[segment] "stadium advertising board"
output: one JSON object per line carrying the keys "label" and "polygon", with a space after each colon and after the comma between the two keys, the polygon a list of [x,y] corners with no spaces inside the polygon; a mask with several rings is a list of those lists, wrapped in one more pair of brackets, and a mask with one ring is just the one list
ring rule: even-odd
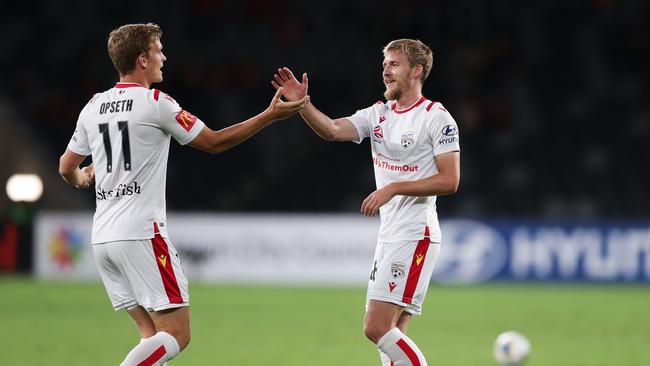
{"label": "stadium advertising board", "polygon": [[[211,282],[361,284],[365,283],[371,270],[375,239],[379,224],[378,220],[361,219],[351,215],[320,215],[316,214],[294,215],[247,215],[169,214],[168,219],[168,228],[171,240],[179,252],[186,275],[191,279]],[[42,278],[98,279],[90,246],[91,215],[78,214],[41,214],[36,222],[36,274]]]}
{"label": "stadium advertising board", "polygon": [[447,283],[476,283],[491,280],[550,281],[646,282],[650,281],[650,227],[649,223],[629,222],[581,222],[577,223],[530,221],[494,221],[448,220],[443,222],[443,248],[434,273],[434,280]]}
{"label": "stadium advertising board", "polygon": [[[337,284],[364,285],[369,275],[379,221],[354,215],[288,214],[172,214],[167,218],[171,239],[181,255],[186,274],[193,280],[228,283],[270,283]],[[434,281],[446,283],[478,283],[493,280],[550,281],[650,282],[650,232],[648,223],[614,222],[557,223],[533,221],[482,221],[461,219],[442,221],[443,248],[434,273]],[[39,278],[72,279],[98,279],[89,243],[92,218],[90,214],[48,213],[39,215],[35,227],[35,271]]]}

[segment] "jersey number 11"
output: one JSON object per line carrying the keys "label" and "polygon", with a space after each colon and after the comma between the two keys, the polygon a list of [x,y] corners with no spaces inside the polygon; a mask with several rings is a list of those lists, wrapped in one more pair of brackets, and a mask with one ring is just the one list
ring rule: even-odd
{"label": "jersey number 11", "polygon": [[[131,170],[131,158],[129,138],[128,125],[128,121],[117,121],[119,131],[122,133],[122,147],[124,158],[124,168],[127,172]],[[107,158],[107,173],[112,173],[112,150],[109,132],[109,123],[99,123],[99,131],[103,136],[103,140],[106,154]]]}

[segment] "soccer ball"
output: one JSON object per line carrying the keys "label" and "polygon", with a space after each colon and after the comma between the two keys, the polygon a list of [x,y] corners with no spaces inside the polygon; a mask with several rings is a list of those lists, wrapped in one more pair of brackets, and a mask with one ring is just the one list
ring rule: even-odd
{"label": "soccer ball", "polygon": [[495,340],[493,348],[494,357],[499,364],[506,366],[520,366],[525,362],[531,350],[530,343],[526,337],[519,333],[514,331],[508,331],[500,334]]}

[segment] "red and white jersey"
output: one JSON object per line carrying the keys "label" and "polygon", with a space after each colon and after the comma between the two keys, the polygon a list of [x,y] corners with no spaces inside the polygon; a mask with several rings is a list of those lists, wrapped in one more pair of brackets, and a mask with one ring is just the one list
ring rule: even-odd
{"label": "red and white jersey", "polygon": [[[371,141],[371,146],[377,190],[393,182],[420,180],[435,175],[438,171],[434,156],[460,150],[458,129],[457,124],[441,103],[427,100],[423,97],[411,107],[401,110],[397,109],[395,101],[379,102],[368,108],[360,110],[348,118],[356,127],[359,137],[358,143],[368,136]],[[421,240],[426,226],[430,227],[430,241],[436,243],[441,242],[441,234],[436,209],[436,196],[421,197],[397,195],[380,208],[381,225],[378,240],[382,242],[392,242],[406,240]]]}
{"label": "red and white jersey", "polygon": [[91,240],[93,244],[122,240],[137,240],[154,238],[154,223],[158,224],[162,236],[167,237],[165,192],[167,164],[171,135],[183,146],[193,140],[203,128],[204,123],[188,112],[182,109],[174,99],[158,90],[145,88],[135,83],[117,83],[114,88],[95,95],[81,111],[74,134],[67,148],[80,155],[92,155],[95,173],[96,207]]}

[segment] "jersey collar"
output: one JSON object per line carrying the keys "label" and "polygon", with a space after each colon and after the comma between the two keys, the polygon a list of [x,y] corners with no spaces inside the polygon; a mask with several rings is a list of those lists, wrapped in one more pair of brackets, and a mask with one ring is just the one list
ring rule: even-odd
{"label": "jersey collar", "polygon": [[144,87],[138,83],[130,82],[118,82],[115,84],[115,88],[121,88],[138,87]]}
{"label": "jersey collar", "polygon": [[392,110],[396,113],[400,114],[405,113],[417,107],[423,103],[426,99],[423,95],[416,103],[409,107],[403,110],[398,110],[396,106],[397,106],[397,103],[395,102],[392,107]]}

